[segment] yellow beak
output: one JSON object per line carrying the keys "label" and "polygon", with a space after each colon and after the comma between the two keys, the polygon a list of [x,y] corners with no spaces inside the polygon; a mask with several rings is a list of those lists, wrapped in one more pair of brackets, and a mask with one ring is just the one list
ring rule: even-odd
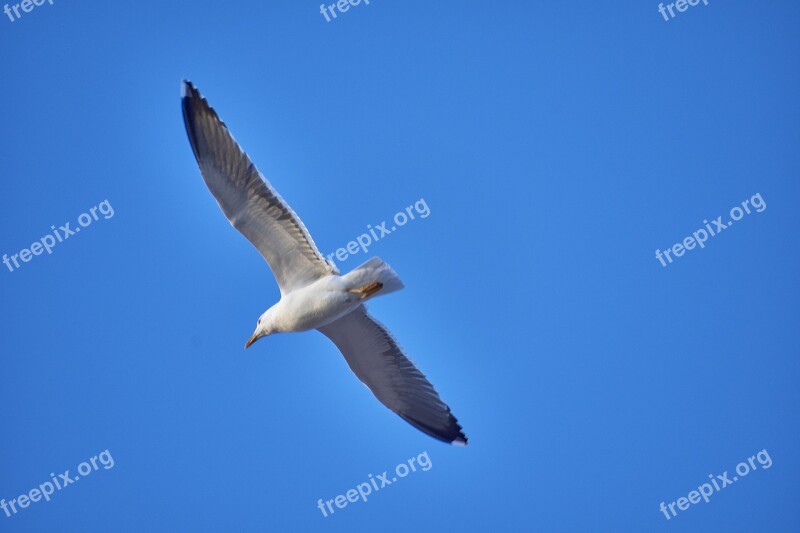
{"label": "yellow beak", "polygon": [[248,349],[252,344],[258,340],[258,338],[255,333],[246,343],[245,345],[245,349]]}

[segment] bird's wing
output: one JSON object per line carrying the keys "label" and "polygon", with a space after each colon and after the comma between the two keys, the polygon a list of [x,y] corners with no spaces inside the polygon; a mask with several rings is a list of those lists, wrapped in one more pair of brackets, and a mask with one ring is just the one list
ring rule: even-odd
{"label": "bird's wing", "polygon": [[465,445],[467,440],[456,418],[452,415],[449,407],[442,401],[432,385],[405,355],[393,337],[383,325],[371,317],[363,306],[318,330],[332,340],[342,353],[353,372],[373,393],[380,402],[417,428],[429,435],[445,442]]}
{"label": "bird's wing", "polygon": [[265,179],[238,144],[213,109],[190,82],[183,81],[182,106],[185,125],[191,145],[206,184],[231,224],[255,246],[266,260],[274,275],[283,295],[326,275],[338,274],[338,270],[321,255],[301,220]]}

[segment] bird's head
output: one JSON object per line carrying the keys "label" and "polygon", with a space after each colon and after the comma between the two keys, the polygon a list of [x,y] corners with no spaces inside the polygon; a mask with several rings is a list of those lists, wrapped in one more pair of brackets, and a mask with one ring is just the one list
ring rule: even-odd
{"label": "bird's head", "polygon": [[261,338],[269,335],[273,333],[274,329],[272,326],[272,322],[270,310],[268,310],[258,319],[255,331],[245,345],[245,349],[249,348],[254,343]]}

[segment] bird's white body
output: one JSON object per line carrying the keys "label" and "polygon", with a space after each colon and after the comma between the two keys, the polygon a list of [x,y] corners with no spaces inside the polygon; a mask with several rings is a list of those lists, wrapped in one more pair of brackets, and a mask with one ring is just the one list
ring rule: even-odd
{"label": "bird's white body", "polygon": [[[310,284],[282,296],[280,300],[263,314],[259,320],[256,331],[257,336],[277,333],[306,331],[322,327],[355,310],[369,298],[390,293],[403,288],[402,283],[393,270],[385,263],[377,258],[373,258],[344,276],[330,275],[322,277]],[[358,289],[376,281],[382,286],[374,294],[366,297]]]}
{"label": "bird's white body", "polygon": [[262,315],[262,322],[265,322],[271,333],[296,332],[311,330],[325,325],[354,310],[360,303],[360,299],[356,294],[349,292],[343,277],[335,275],[330,275],[316,281],[310,285],[294,291],[284,296]]}

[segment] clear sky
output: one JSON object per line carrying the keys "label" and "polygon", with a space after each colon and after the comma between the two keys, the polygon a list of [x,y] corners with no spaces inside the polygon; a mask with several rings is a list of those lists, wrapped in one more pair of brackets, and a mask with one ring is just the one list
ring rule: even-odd
{"label": "clear sky", "polygon": [[[372,0],[326,18],[315,1],[54,2],[0,14],[0,252],[18,258],[0,266],[0,433],[0,499],[15,500],[17,513],[0,511],[0,531],[633,531],[798,531],[800,488],[798,259],[800,143],[800,3],[788,0],[761,3],[714,0],[661,16],[656,2],[440,2]],[[338,265],[347,271],[376,254],[394,266],[407,287],[370,305],[438,389],[471,438],[466,449],[445,445],[421,433],[387,410],[360,384],[330,341],[316,332],[271,337],[243,350],[259,315],[279,298],[278,287],[258,252],[228,224],[202,180],[180,117],[180,82],[184,77],[196,83],[264,174],[299,214],[326,256],[423,198],[430,215],[415,219]],[[325,517],[317,502],[334,499],[413,458],[429,465]],[[747,200],[750,213],[702,244],[685,240]],[[719,475],[732,482],[698,503],[680,501]],[[41,499],[60,474],[77,475],[88,474]],[[82,229],[64,240],[60,226]]]}

